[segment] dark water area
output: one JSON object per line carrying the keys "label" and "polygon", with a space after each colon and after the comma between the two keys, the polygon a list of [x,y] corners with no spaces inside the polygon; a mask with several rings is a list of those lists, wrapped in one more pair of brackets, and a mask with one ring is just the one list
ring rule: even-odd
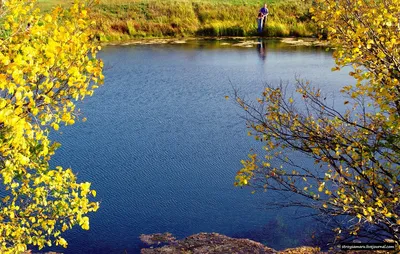
{"label": "dark water area", "polygon": [[[187,44],[164,45],[110,46],[104,48],[100,55],[105,63],[105,84],[80,105],[87,122],[60,129],[63,133],[52,137],[63,145],[53,158],[53,164],[72,168],[78,175],[78,181],[90,181],[97,192],[96,200],[101,202],[98,212],[90,214],[90,231],[85,231],[78,228],[69,231],[64,235],[69,243],[68,249],[51,249],[69,253],[139,253],[142,246],[138,237],[144,233],[169,232],[180,238],[201,232],[216,232],[232,236],[245,236],[257,238],[254,234],[264,229],[282,231],[278,240],[264,230],[264,243],[273,248],[281,249],[298,245],[301,241],[299,232],[306,232],[310,221],[297,219],[304,211],[292,209],[273,211],[265,209],[269,200],[282,198],[268,193],[250,194],[251,190],[233,187],[236,172],[241,168],[240,160],[246,158],[251,148],[259,149],[261,144],[248,137],[244,120],[240,117],[242,113],[232,100],[226,100],[224,95],[231,95],[235,87],[248,99],[256,98],[262,91],[266,83],[277,84],[282,81],[293,84],[297,75],[306,79],[331,94],[352,81],[345,72],[331,72],[334,63],[330,52],[320,48],[288,46],[274,41],[266,41],[262,48],[256,46],[245,48],[226,45],[222,42],[193,41]],[[342,101],[338,93],[335,98]]]}

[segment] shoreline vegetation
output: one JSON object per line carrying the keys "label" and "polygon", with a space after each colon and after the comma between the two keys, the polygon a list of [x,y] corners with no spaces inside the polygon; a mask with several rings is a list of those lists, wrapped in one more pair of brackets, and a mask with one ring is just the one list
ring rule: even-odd
{"label": "shoreline vegetation", "polygon": [[[221,41],[220,46],[245,47],[253,47],[257,45],[263,43],[259,41],[260,37],[199,37],[177,38],[152,38],[132,39],[124,41],[120,41],[102,42],[102,46],[118,46],[141,45],[149,45],[172,44],[187,44],[193,41]],[[328,42],[324,40],[320,40],[315,38],[303,37],[298,38],[288,37],[269,37],[264,40],[278,40],[283,43],[293,46],[301,46],[324,47],[328,47],[330,46]]]}
{"label": "shoreline vegetation", "polygon": [[[96,37],[101,43],[118,42],[124,42],[136,40],[161,38],[165,39],[203,37],[253,37],[257,36],[266,37],[312,37],[316,35],[317,28],[309,12],[311,5],[311,0],[272,0],[266,1],[270,12],[263,34],[257,34],[256,16],[264,1],[252,0],[171,0],[103,0],[94,7],[91,13],[92,18],[96,21],[95,30]],[[40,9],[47,10],[63,2],[59,0],[38,0]]]}

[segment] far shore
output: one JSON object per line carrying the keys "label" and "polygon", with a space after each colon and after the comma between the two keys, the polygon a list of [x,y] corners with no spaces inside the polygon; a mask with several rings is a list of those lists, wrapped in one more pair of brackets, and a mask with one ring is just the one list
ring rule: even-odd
{"label": "far shore", "polygon": [[328,47],[329,43],[325,40],[320,40],[317,38],[312,38],[308,37],[304,38],[286,37],[281,38],[281,37],[227,37],[186,37],[184,38],[152,38],[134,39],[125,41],[103,42],[102,41],[101,45],[106,46],[110,45],[113,46],[144,45],[176,44],[185,44],[191,41],[204,41],[208,40],[213,41],[224,41],[223,45],[229,46],[244,47],[252,47],[260,43],[257,39],[268,40],[278,40],[289,45],[296,46],[307,46],[324,47]]}

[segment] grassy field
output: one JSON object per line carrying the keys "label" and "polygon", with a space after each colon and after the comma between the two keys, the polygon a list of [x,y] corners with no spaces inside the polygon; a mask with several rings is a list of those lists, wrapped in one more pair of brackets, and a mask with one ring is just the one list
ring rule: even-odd
{"label": "grassy field", "polygon": [[[96,20],[96,30],[97,38],[101,41],[122,41],[140,38],[170,37],[205,36],[256,36],[256,16],[263,3],[257,0],[166,0],[104,0],[91,11],[92,18]],[[263,36],[281,37],[286,36],[310,36],[315,34],[315,25],[311,20],[308,10],[312,0],[267,0],[270,13]],[[52,0],[39,0],[39,6],[46,10],[58,4],[67,4],[72,1]]]}
{"label": "grassy field", "polygon": [[[164,0],[163,2],[167,5],[171,2],[205,2],[215,4],[220,4],[241,5],[262,5],[266,2],[258,0],[193,0],[195,1],[189,0]],[[147,2],[151,0],[101,0],[99,4],[107,4],[105,5],[114,4],[118,4],[116,5],[125,4],[132,4],[140,2]],[[74,1],[73,0],[69,0],[65,1],[61,0],[38,0],[39,4],[44,5],[49,5],[47,6],[53,5],[62,4],[70,2],[70,3]],[[271,4],[269,3],[273,3],[276,1],[283,1],[281,0],[267,0],[266,3]]]}

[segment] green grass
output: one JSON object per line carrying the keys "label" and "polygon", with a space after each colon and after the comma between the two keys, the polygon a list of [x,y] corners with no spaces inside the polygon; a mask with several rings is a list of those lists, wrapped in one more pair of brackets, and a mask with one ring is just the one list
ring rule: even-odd
{"label": "green grass", "polygon": [[[195,1],[189,0],[165,0],[162,2],[166,5],[167,5],[171,2],[201,2],[215,4],[241,5],[259,5],[263,5],[264,1],[254,0],[193,0]],[[136,4],[139,2],[148,2],[152,0],[101,0],[99,4],[110,5],[115,5]],[[67,1],[59,0],[38,0],[39,5],[43,7],[43,6],[48,7],[55,6],[59,4],[63,4],[67,2],[74,2],[71,0]],[[279,0],[268,0],[267,3],[272,3],[276,1],[281,1]]]}
{"label": "green grass", "polygon": [[66,2],[67,1],[59,0],[38,0],[37,2],[39,7],[43,10],[48,10],[55,6],[65,4]]}
{"label": "green grass", "polygon": [[[264,1],[254,0],[152,0],[102,0],[100,5],[96,6],[91,13],[92,18],[96,20],[96,29],[97,38],[101,41],[118,41],[139,38],[170,37],[201,36],[256,36],[256,16]],[[312,0],[267,0],[270,13],[266,29],[263,36],[310,36],[314,34],[315,26],[311,20],[308,10]],[[58,4],[66,2],[61,0],[39,0],[39,6],[46,10]]]}
{"label": "green grass", "polygon": [[[255,0],[193,0],[195,1],[189,0],[165,0],[162,2],[166,4],[164,5],[168,5],[171,2],[198,2],[216,4],[221,4],[240,5],[254,5],[254,4],[262,6],[261,5],[265,3],[263,1]],[[102,0],[100,4],[125,4],[141,2],[148,2],[152,0]],[[268,0],[267,3],[271,3],[276,0],[270,1]]]}

